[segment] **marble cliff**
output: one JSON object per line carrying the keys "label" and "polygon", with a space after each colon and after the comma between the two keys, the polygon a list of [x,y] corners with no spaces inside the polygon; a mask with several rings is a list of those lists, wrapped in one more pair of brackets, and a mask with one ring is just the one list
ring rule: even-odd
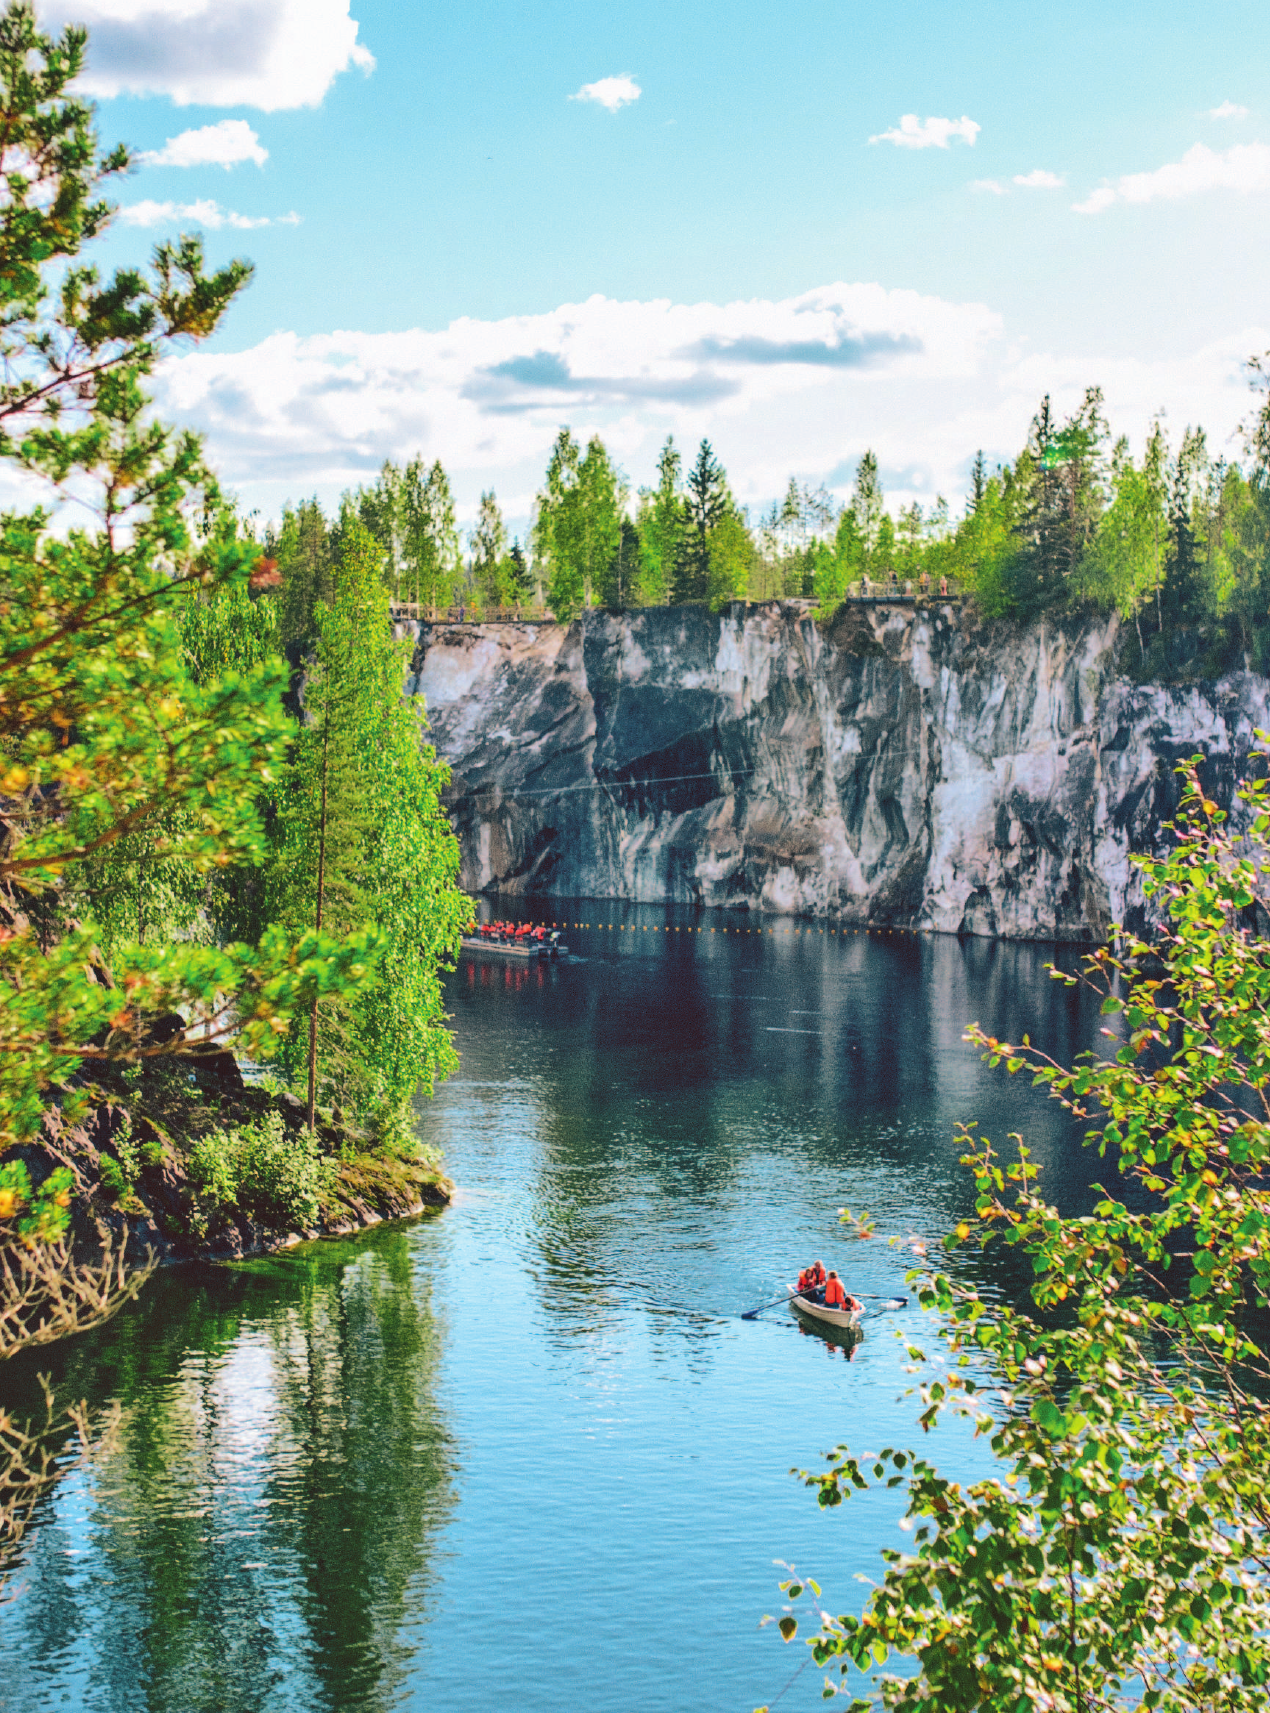
{"label": "marble cliff", "polygon": [[715,616],[698,607],[591,613],[569,625],[419,626],[407,689],[425,696],[434,744],[454,770],[448,799],[468,890],[515,895],[530,905],[560,895],[665,900],[1004,937],[1080,941],[1102,938],[1111,921],[1139,921],[1143,903],[1129,853],[1155,848],[1177,801],[1176,761],[1202,751],[1208,791],[1228,804],[1257,727],[1270,728],[1270,683],[1248,673],[1197,686],[1136,686],[1116,674],[1117,620],[1013,627],[970,624],[951,608],[849,606],[825,627],[792,605],[734,606]]}

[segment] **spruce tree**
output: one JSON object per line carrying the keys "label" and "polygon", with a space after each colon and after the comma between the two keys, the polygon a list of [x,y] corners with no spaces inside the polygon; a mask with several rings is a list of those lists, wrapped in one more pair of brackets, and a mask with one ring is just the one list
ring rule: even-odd
{"label": "spruce tree", "polygon": [[402,699],[405,652],[391,637],[381,547],[355,516],[344,529],[332,603],[316,608],[317,647],[303,695],[305,717],[294,748],[277,826],[278,848],[273,877],[274,910],[290,928],[339,935],[366,924],[377,933],[378,959],[374,975],[358,995],[317,997],[310,1008],[305,1036],[288,1043],[286,1066],[305,1089],[308,1124],[314,1127],[319,1100],[330,1099],[386,1137],[400,1129],[405,1104],[421,1080],[429,1085],[456,1064],[443,1019],[437,967],[453,954],[471,905],[457,890],[458,849],[438,799],[448,774],[422,746],[421,707]]}
{"label": "spruce tree", "polygon": [[730,501],[725,473],[708,440],[702,439],[697,458],[686,482],[686,504],[687,526],[679,567],[676,594],[680,600],[705,600],[711,591],[710,537],[728,510]]}

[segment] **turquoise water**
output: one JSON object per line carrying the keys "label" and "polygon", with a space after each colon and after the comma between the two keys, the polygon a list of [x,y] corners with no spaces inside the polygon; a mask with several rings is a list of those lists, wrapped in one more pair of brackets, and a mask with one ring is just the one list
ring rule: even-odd
{"label": "turquoise water", "polygon": [[[0,1707],[124,1710],[517,1709],[519,1713],[746,1710],[785,1691],[781,1711],[819,1704],[820,1674],[758,1620],[780,1609],[778,1558],[818,1577],[834,1610],[856,1609],[881,1545],[898,1543],[896,1495],[877,1493],[825,1514],[789,1473],[844,1439],[860,1450],[916,1438],[897,1331],[919,1333],[916,1310],[877,1315],[853,1352],[803,1332],[784,1307],[745,1322],[740,1312],[776,1295],[801,1261],[820,1253],[858,1292],[901,1293],[913,1246],[933,1244],[970,1204],[952,1124],[973,1117],[994,1138],[1025,1129],[1057,1200],[1078,1202],[1093,1166],[1042,1096],[983,1067],[960,1037],[968,1018],[1071,1055],[1095,1037],[1096,1009],[1045,976],[1046,949],[910,936],[832,936],[784,922],[773,935],[722,933],[727,917],[592,905],[561,907],[578,960],[535,968],[466,958],[448,986],[463,1072],[420,1109],[423,1134],[443,1147],[460,1194],[447,1212],[232,1269],[170,1271],[105,1330],[3,1373],[0,1403],[33,1408],[35,1367],[48,1369],[59,1396],[123,1405],[117,1446],[91,1470],[70,1468],[44,1510],[0,1618]],[[844,1202],[905,1239],[904,1249],[847,1241],[835,1219]],[[981,1466],[982,1449],[943,1429],[926,1448],[962,1474]],[[1002,1265],[987,1273],[989,1288],[1017,1295],[1019,1281]]]}

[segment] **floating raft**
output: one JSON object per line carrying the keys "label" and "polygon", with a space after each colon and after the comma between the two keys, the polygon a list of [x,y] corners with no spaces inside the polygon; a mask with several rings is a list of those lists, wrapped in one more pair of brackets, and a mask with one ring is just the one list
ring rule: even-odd
{"label": "floating raft", "polygon": [[535,961],[552,958],[567,953],[568,948],[559,942],[546,939],[540,940],[527,937],[520,939],[507,939],[493,936],[463,935],[460,940],[462,949],[473,953],[490,954],[527,961]]}

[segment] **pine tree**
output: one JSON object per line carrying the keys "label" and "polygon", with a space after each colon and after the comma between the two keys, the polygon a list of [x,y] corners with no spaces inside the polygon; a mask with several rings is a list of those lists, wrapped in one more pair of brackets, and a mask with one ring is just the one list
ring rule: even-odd
{"label": "pine tree", "polygon": [[686,532],[676,592],[680,600],[704,600],[710,597],[710,535],[729,509],[730,503],[725,473],[708,441],[704,438],[700,444],[697,459],[686,481]]}
{"label": "pine tree", "polygon": [[878,577],[877,553],[879,533],[885,514],[882,486],[880,482],[876,454],[867,449],[858,463],[851,507],[863,549],[863,570],[868,576]]}
{"label": "pine tree", "polygon": [[1103,417],[1101,389],[1089,388],[1078,411],[1060,428],[1055,421],[1049,396],[1045,396],[1032,423],[1026,452],[1019,465],[1027,493],[1017,526],[1023,551],[1019,559],[1017,597],[1024,612],[1064,603],[1078,593],[1084,562],[1105,504],[1102,450],[1107,431]]}
{"label": "pine tree", "polygon": [[318,642],[304,695],[305,719],[295,745],[277,825],[278,843],[272,886],[275,913],[291,930],[340,935],[369,924],[378,935],[378,960],[372,980],[357,995],[318,996],[310,1007],[306,1039],[289,1043],[283,1061],[306,1088],[307,1122],[314,1127],[319,1098],[327,1097],[386,1133],[393,1130],[415,1085],[453,1068],[454,1060],[443,1025],[437,965],[452,954],[471,906],[455,888],[459,852],[438,801],[446,773],[422,747],[419,705],[403,703],[404,650],[390,636],[381,547],[355,516],[345,528],[332,603],[316,610]]}
{"label": "pine tree", "polygon": [[975,455],[971,472],[971,491],[968,502],[968,512],[972,514],[978,510],[984,499],[988,480],[983,450],[979,449]]}

